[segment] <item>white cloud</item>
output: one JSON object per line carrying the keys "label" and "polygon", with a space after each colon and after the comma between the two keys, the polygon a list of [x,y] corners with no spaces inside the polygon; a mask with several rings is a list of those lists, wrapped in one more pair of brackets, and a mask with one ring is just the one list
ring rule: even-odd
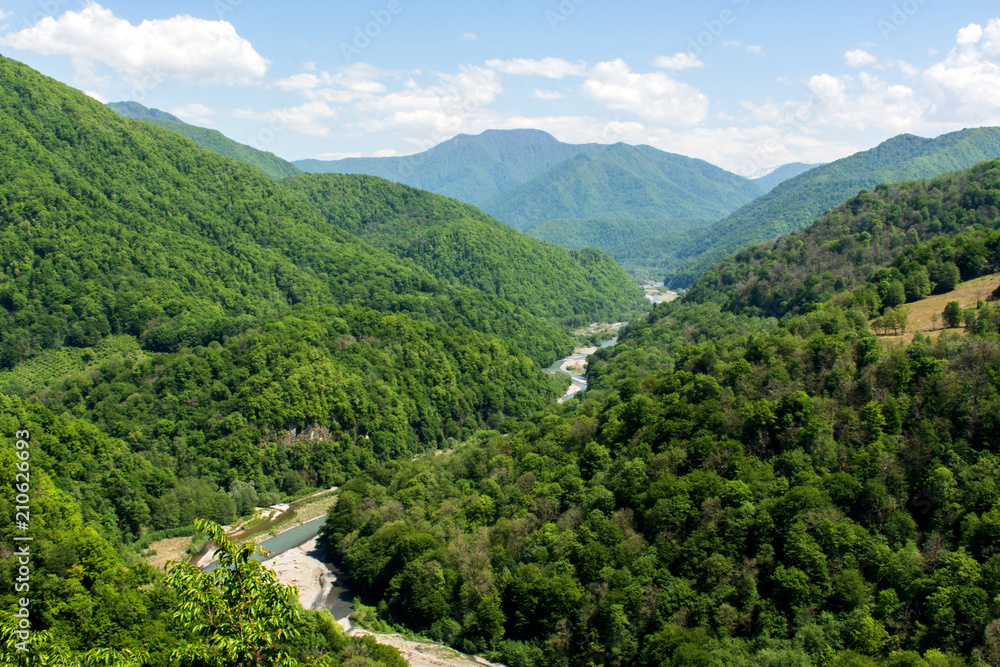
{"label": "white cloud", "polygon": [[219,113],[212,108],[199,103],[188,103],[170,110],[170,113],[188,121],[193,123],[205,125],[209,123],[211,118]]}
{"label": "white cloud", "polygon": [[983,30],[981,26],[977,24],[971,24],[959,30],[957,36],[957,42],[959,45],[974,44],[979,42],[983,35]]}
{"label": "white cloud", "polygon": [[876,57],[864,50],[860,49],[848,50],[844,55],[845,62],[848,66],[854,68],[859,68],[874,64],[878,61]]}
{"label": "white cloud", "polygon": [[557,91],[537,89],[537,88],[532,92],[532,97],[542,100],[554,100],[561,99],[565,96]]}
{"label": "white cloud", "polygon": [[647,120],[668,125],[689,127],[699,124],[708,113],[708,98],[696,88],[672,78],[668,75],[660,72],[647,74],[633,73],[624,61],[618,60],[600,63],[594,67],[581,89],[586,98],[609,109],[633,112]]}
{"label": "white cloud", "polygon": [[574,63],[558,58],[548,57],[540,60],[526,59],[522,58],[509,60],[492,59],[486,62],[486,66],[506,74],[519,75],[536,75],[558,79],[568,76],[584,76],[586,72],[586,64],[582,61]]}
{"label": "white cloud", "polygon": [[724,40],[722,43],[723,47],[728,48],[738,48],[743,43],[739,40]]}
{"label": "white cloud", "polygon": [[[108,100],[103,96],[95,91],[85,90],[83,92],[87,95],[104,104],[108,104]],[[4,17],[0,16],[0,20]],[[2,14],[2,11],[0,11],[0,14]]]}
{"label": "white cloud", "polygon": [[13,15],[10,12],[0,9],[0,20],[3,20]]}
{"label": "white cloud", "polygon": [[478,41],[478,35],[474,33],[464,33],[461,37],[463,41],[472,42]]}
{"label": "white cloud", "polygon": [[706,66],[701,60],[687,52],[680,52],[673,56],[658,56],[652,61],[655,66],[674,71],[680,71],[692,68],[700,68]]}
{"label": "white cloud", "polygon": [[317,67],[316,63],[313,61],[307,61],[309,62],[305,62],[303,66],[306,71],[316,71]]}
{"label": "white cloud", "polygon": [[273,128],[282,129],[289,129],[309,135],[324,137],[333,137],[333,132],[323,121],[336,118],[337,114],[329,105],[322,101],[313,101],[296,107],[273,109],[267,112],[260,113],[247,109],[237,109],[233,112],[236,117],[268,122]]}
{"label": "white cloud", "polygon": [[915,90],[907,86],[889,83],[876,76],[862,72],[858,77],[823,74],[812,76],[807,83],[810,94],[808,99],[778,103],[769,100],[763,105],[743,104],[760,121],[788,131],[789,129],[805,131],[818,126],[830,126],[842,129],[848,128],[862,131],[875,128],[897,133],[931,127],[925,117],[931,106],[928,101],[918,96]]}
{"label": "white cloud", "polygon": [[944,59],[924,72],[923,80],[936,104],[935,118],[944,121],[961,121],[965,123],[1000,123],[1000,19],[992,18],[985,29],[974,23],[958,31],[955,46]]}
{"label": "white cloud", "polygon": [[247,84],[259,81],[266,73],[269,62],[257,53],[249,42],[238,35],[234,27],[226,21],[209,21],[182,14],[169,19],[144,21],[137,26],[116,17],[110,10],[92,2],[79,11],[68,11],[58,18],[45,17],[33,26],[0,38],[0,43],[18,49],[33,51],[45,55],[70,55],[79,80],[92,81],[96,63],[101,62],[120,72],[132,86],[149,88],[169,79],[208,84]]}
{"label": "white cloud", "polygon": [[358,152],[326,152],[315,155],[314,159],[321,160],[338,160],[348,158],[358,158],[362,157],[362,153]]}
{"label": "white cloud", "polygon": [[754,55],[762,53],[762,47],[759,45],[751,45],[746,47],[745,51],[750,54],[754,54]]}
{"label": "white cloud", "polygon": [[379,150],[372,153],[371,157],[393,157],[398,155],[398,152],[394,149],[382,149],[384,150]]}

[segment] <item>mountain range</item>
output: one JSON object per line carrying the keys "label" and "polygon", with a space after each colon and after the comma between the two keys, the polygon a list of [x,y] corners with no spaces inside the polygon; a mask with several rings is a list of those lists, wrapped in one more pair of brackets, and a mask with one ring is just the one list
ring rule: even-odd
{"label": "mountain range", "polygon": [[786,164],[759,178],[747,179],[701,161],[643,146],[620,144],[566,144],[539,130],[491,130],[475,136],[460,135],[415,156],[378,158],[350,158],[332,161],[304,160],[293,163],[239,144],[214,131],[185,124],[169,114],[133,103],[111,104],[117,112],[182,133],[204,147],[252,164],[276,179],[306,173],[370,174],[472,203],[496,218],[538,239],[576,250],[592,247],[604,250],[636,278],[663,280],[677,289],[687,287],[713,263],[742,247],[804,227],[823,212],[859,191],[887,182],[930,177],[1000,156],[1000,128],[970,128],[931,139],[907,135],[896,136],[873,148],[824,165]]}
{"label": "mountain range", "polygon": [[716,223],[700,229],[680,244],[672,244],[663,260],[667,283],[676,287],[686,287],[712,264],[745,246],[771,239],[806,226],[827,210],[862,190],[870,190],[881,183],[930,178],[952,171],[969,168],[981,161],[1000,157],[1000,127],[982,127],[962,130],[933,138],[924,138],[909,134],[896,136],[873,148],[809,170],[782,182],[765,195],[747,204]]}
{"label": "mountain range", "polygon": [[[219,526],[252,521],[257,507],[309,498],[331,504],[319,541],[350,577],[356,618],[382,629],[405,629],[506,665],[801,665],[805,667],[957,667],[1000,662],[1000,455],[1000,306],[1000,159],[926,180],[882,184],[857,192],[802,230],[743,249],[711,266],[682,298],[636,314],[637,286],[606,254],[541,244],[461,202],[368,175],[306,174],[278,180],[154,124],[121,117],[92,98],[0,56],[0,471],[0,504],[21,512],[0,512],[0,547],[31,556],[0,561],[0,664],[20,664],[13,627],[31,627],[31,663],[72,665],[317,664],[405,667],[395,649],[347,636],[328,613],[306,609],[241,547],[237,563],[209,574],[179,562],[166,575],[146,559],[161,548],[199,553],[210,535],[225,552],[237,550]],[[570,350],[573,321],[604,314],[630,317],[617,342],[588,356],[586,394],[556,405],[565,383],[539,368]],[[936,163],[988,146],[988,132],[922,153]],[[900,165],[916,153],[904,144],[886,147],[885,165]],[[610,226],[608,241],[631,243]]]}

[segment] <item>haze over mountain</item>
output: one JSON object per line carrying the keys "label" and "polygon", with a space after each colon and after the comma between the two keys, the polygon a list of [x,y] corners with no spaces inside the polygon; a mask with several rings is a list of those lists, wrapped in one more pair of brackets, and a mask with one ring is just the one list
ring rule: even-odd
{"label": "haze over mountain", "polygon": [[756,183],[766,192],[770,192],[774,187],[787,180],[821,165],[797,162],[780,166],[764,176],[751,179]]}

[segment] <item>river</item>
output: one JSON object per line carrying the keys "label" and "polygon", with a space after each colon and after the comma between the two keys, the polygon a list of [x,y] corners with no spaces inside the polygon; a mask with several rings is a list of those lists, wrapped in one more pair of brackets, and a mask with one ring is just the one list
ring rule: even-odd
{"label": "river", "polygon": [[[317,598],[316,604],[308,605],[315,609],[320,608],[329,610],[336,620],[346,619],[353,609],[353,595],[342,584],[343,575],[336,567],[328,563],[322,548],[316,545],[316,538],[327,517],[323,516],[285,531],[260,543],[260,547],[270,552],[267,558],[258,554],[252,557],[259,562],[268,562],[269,567],[275,568],[271,561],[288,560],[287,566],[293,570],[297,568],[327,571],[318,573],[322,590],[312,596]],[[296,554],[291,558],[281,558],[286,552],[301,548],[302,554]],[[209,572],[218,566],[218,562],[213,561],[203,568]],[[298,583],[301,592],[303,584]],[[314,582],[304,582],[308,586]]]}
{"label": "river", "polygon": [[[565,373],[571,376],[571,384],[564,396],[559,399],[560,404],[577,393],[587,390],[587,381],[585,375],[568,370],[564,367],[586,367],[586,357],[598,348],[578,348],[571,354],[553,363],[546,371],[550,373]],[[601,344],[602,349],[616,344],[618,338],[614,338]]]}

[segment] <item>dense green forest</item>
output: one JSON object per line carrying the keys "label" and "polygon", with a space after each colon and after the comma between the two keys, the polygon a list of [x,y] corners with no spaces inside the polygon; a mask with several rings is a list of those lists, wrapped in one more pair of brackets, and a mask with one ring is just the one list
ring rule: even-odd
{"label": "dense green forest", "polygon": [[155,109],[149,109],[135,102],[118,102],[107,104],[110,108],[123,117],[132,118],[179,133],[204,148],[252,166],[259,170],[274,180],[278,180],[303,173],[298,167],[270,153],[236,142],[217,131],[185,123],[171,114]]}
{"label": "dense green forest", "polygon": [[[908,343],[876,337],[872,325],[910,302],[1000,270],[1000,160],[926,181],[885,185],[855,194],[807,229],[739,252],[710,269],[679,302],[659,305],[624,328],[617,344],[590,356],[587,391],[578,399],[553,403],[565,383],[538,368],[568,349],[571,339],[553,322],[632,298],[604,255],[558,251],[499,234],[488,216],[458,204],[372,178],[299,176],[288,187],[161,128],[120,118],[102,105],[12,61],[0,58],[0,470],[0,654],[8,664],[28,664],[16,652],[18,497],[30,485],[32,665],[300,664],[404,667],[396,650],[344,635],[329,615],[301,610],[274,578],[215,528],[264,505],[334,484],[343,486],[322,531],[324,540],[379,618],[515,667],[589,665],[1000,666],[1000,308],[986,299],[933,340],[919,333]],[[145,539],[191,531],[194,521],[224,549],[218,576],[178,565],[165,577],[137,555]],[[521,287],[485,258],[497,242],[518,248],[508,260],[543,275],[569,258],[589,272],[592,292],[568,280],[546,294],[537,280]],[[588,295],[576,311],[544,312],[568,304],[577,288]],[[414,224],[440,258],[420,252]]]}
{"label": "dense green forest", "polygon": [[470,205],[373,177],[331,174],[312,174],[290,179],[282,183],[309,201],[331,225],[425,268],[435,276],[503,298],[540,317],[550,318],[562,325],[578,326],[645,309],[641,288],[607,254],[596,250],[572,251],[549,244],[543,244],[500,223]]}
{"label": "dense green forest", "polygon": [[732,213],[674,248],[673,258],[664,267],[668,285],[686,288],[712,265],[744,247],[771,239],[806,226],[819,216],[863,189],[872,189],[880,183],[929,178],[951,171],[968,168],[980,161],[1000,158],[1000,128],[986,127],[962,130],[930,139],[905,134],[894,137],[873,148],[815,168],[782,182],[769,192]]}
{"label": "dense green forest", "polygon": [[1000,310],[983,303],[963,335],[947,332],[933,341],[919,334],[909,345],[885,345],[872,334],[870,320],[911,284],[930,291],[950,288],[949,281],[1000,270],[996,230],[1000,224],[1000,161],[926,182],[893,185],[862,193],[805,231],[744,251],[704,276],[682,301],[662,305],[623,331],[618,345],[591,355],[586,395],[502,432],[480,433],[449,457],[375,465],[346,484],[326,523],[325,537],[383,616],[514,666],[565,664],[719,665],[1000,665],[1000,458],[995,439],[1000,408]]}
{"label": "dense green forest", "polygon": [[577,219],[610,216],[623,216],[642,219],[669,218],[721,218],[764,193],[754,182],[703,161],[661,151],[649,146],[635,146],[619,143],[573,157],[528,182],[475,203],[499,220],[521,230],[542,221],[557,218]]}

